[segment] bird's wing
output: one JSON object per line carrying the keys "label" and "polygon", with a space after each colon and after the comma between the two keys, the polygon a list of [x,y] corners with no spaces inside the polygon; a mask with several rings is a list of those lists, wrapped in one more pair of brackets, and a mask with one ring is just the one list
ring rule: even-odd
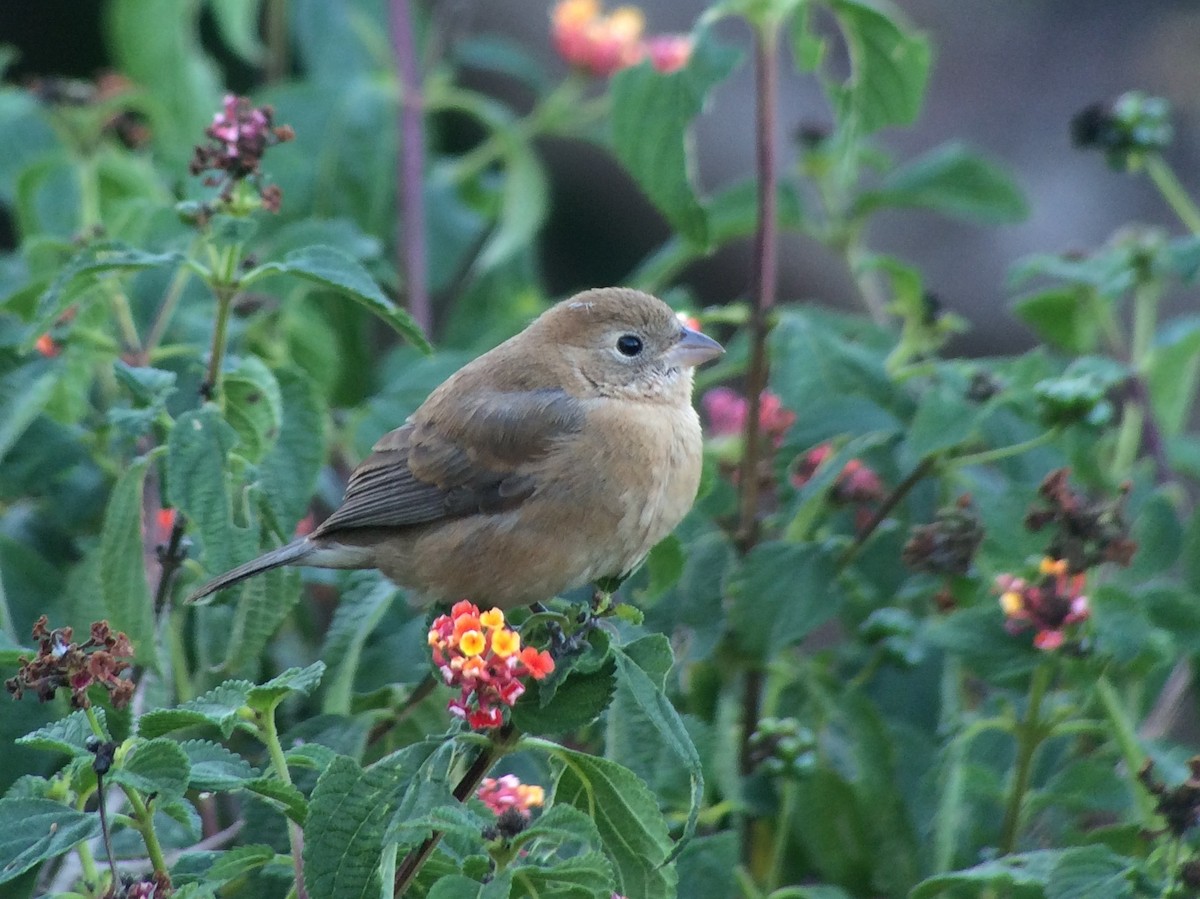
{"label": "bird's wing", "polygon": [[476,394],[470,403],[451,407],[443,403],[429,411],[419,410],[413,421],[385,435],[375,445],[372,453],[352,474],[342,503],[314,533],[315,537],[346,528],[411,526],[481,512],[495,512],[512,508],[531,495],[536,485],[529,465],[550,452],[556,440],[581,430],[583,422],[582,405],[560,389]]}

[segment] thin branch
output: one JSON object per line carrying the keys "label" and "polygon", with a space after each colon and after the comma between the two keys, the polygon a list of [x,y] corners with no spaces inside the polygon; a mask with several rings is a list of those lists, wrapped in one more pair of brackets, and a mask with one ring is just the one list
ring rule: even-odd
{"label": "thin branch", "polygon": [[932,455],[922,460],[913,470],[891,493],[887,495],[872,516],[856,534],[854,542],[847,548],[838,561],[840,567],[845,567],[863,547],[871,535],[895,508],[921,480],[933,473],[937,466],[937,457]]}
{"label": "thin branch", "polygon": [[398,175],[400,219],[397,224],[397,235],[400,242],[398,266],[404,275],[410,314],[427,335],[431,333],[432,315],[428,291],[425,220],[423,187],[424,151],[423,101],[419,68],[416,53],[412,17],[409,0],[390,0],[389,20],[393,53],[396,62],[401,91]]}
{"label": "thin branch", "polygon": [[[453,791],[454,797],[461,803],[474,794],[483,778],[515,738],[515,730],[512,724],[507,724],[499,732],[494,740],[486,745],[475,759]],[[441,831],[435,831],[423,843],[409,853],[397,868],[394,881],[393,896],[399,899],[411,884],[420,869],[432,854],[442,837]]]}

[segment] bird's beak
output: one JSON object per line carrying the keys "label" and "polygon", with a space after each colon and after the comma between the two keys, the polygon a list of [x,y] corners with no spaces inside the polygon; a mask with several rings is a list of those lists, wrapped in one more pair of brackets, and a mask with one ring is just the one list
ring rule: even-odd
{"label": "bird's beak", "polygon": [[725,352],[724,348],[715,340],[697,331],[685,327],[678,343],[668,351],[668,356],[671,366],[685,368],[694,367],[717,357]]}

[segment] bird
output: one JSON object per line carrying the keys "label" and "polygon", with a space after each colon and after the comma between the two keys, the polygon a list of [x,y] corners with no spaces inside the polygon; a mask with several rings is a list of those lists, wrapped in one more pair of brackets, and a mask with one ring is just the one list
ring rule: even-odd
{"label": "bird", "polygon": [[548,308],[521,332],[468,363],[444,381],[400,427],[383,435],[349,478],[342,503],[311,533],[207,581],[187,598],[193,604],[256,574],[285,565],[348,569],[375,568],[409,592],[416,605],[465,601],[505,609],[543,602],[571,589],[629,574],[688,513],[697,495],[702,463],[702,432],[692,400],[695,367],[725,352],[717,340],[686,326],[666,302],[632,288],[608,287],[585,290]]}

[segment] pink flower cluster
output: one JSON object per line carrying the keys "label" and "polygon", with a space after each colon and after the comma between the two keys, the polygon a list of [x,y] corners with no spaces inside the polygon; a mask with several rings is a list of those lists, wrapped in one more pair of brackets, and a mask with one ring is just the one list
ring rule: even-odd
{"label": "pink flower cluster", "polygon": [[533,647],[521,647],[520,634],[507,626],[502,611],[496,607],[482,613],[473,603],[463,601],[454,605],[450,614],[439,616],[432,624],[427,636],[433,660],[447,685],[460,688],[460,694],[448,703],[450,713],[466,720],[473,729],[491,729],[503,725],[502,706],[512,706],[525,691],[521,678],[530,677],[538,681],[551,673],[555,666],[552,656]]}
{"label": "pink flower cluster", "polygon": [[[222,111],[215,115],[212,124],[204,131],[211,144],[195,146],[190,166],[193,176],[211,171],[217,173],[206,178],[205,184],[221,187],[220,198],[227,203],[231,199],[234,186],[239,181],[259,178],[262,158],[268,148],[278,143],[293,139],[295,131],[289,126],[277,126],[273,124],[274,110],[269,106],[254,107],[247,98],[228,94],[224,99]],[[272,185],[258,189],[264,206],[271,211],[278,211],[282,195],[279,187]]]}
{"label": "pink flower cluster", "polygon": [[532,808],[543,806],[546,793],[541,786],[533,784],[524,784],[514,775],[509,774],[496,778],[484,778],[475,795],[487,805],[490,810],[499,817],[510,809],[516,811],[528,820]]}
{"label": "pink flower cluster", "polygon": [[[867,504],[880,501],[884,494],[882,481],[874,470],[858,459],[851,459],[845,464],[835,480],[832,494],[835,501],[847,504]],[[822,443],[807,452],[798,459],[792,477],[793,486],[802,487],[814,476],[816,472],[835,452],[831,443]]]}
{"label": "pink flower cluster", "polygon": [[1036,631],[1033,643],[1037,648],[1048,651],[1061,647],[1065,640],[1065,628],[1088,619],[1090,613],[1088,599],[1083,593],[1085,578],[1083,574],[1070,574],[1066,560],[1045,558],[1040,564],[1039,571],[1041,578],[1037,583],[1030,583],[1021,578],[1008,574],[998,576],[995,583],[1000,595],[999,601],[1006,617],[1006,629],[1014,635],[1032,626]]}
{"label": "pink flower cluster", "polygon": [[[748,399],[729,387],[718,387],[706,392],[700,402],[709,424],[710,433],[715,437],[735,436],[741,434],[745,426],[749,406]],[[780,445],[786,432],[796,420],[796,414],[784,407],[779,397],[768,390],[760,395],[758,417],[760,431],[769,437],[776,447]]]}
{"label": "pink flower cluster", "polygon": [[596,77],[607,77],[622,69],[635,65],[647,58],[659,72],[670,73],[681,69],[689,60],[693,47],[691,38],[685,35],[658,35],[643,39],[644,15],[639,8],[624,5],[607,14],[602,14],[600,0],[561,0],[552,11],[552,34],[556,50],[566,62]]}

